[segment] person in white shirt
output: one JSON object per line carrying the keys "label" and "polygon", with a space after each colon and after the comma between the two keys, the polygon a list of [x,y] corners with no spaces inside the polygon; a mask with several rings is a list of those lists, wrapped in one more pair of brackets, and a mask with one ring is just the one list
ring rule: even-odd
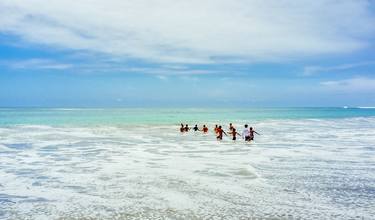
{"label": "person in white shirt", "polygon": [[242,138],[246,141],[250,141],[251,140],[250,136],[250,132],[248,128],[248,126],[246,123],[244,127],[245,127],[245,128],[242,133]]}

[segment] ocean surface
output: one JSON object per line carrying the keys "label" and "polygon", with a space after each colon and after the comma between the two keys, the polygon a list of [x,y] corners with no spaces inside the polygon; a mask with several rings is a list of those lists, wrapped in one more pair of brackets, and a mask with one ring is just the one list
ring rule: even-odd
{"label": "ocean surface", "polygon": [[[0,108],[0,219],[367,219],[375,219],[375,108],[265,108],[231,109],[144,109],[140,108],[118,109],[80,109]],[[232,141],[229,136],[218,142],[213,131],[214,124],[221,124],[226,131],[231,121],[240,133],[246,122],[262,135],[255,136],[255,141],[246,144],[243,140]],[[197,132],[179,133],[180,122],[192,126],[206,124],[211,131],[207,134]]]}

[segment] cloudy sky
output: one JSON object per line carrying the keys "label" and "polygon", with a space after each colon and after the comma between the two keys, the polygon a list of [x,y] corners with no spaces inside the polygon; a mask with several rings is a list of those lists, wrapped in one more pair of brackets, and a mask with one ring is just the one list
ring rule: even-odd
{"label": "cloudy sky", "polygon": [[260,0],[103,0],[0,0],[0,106],[103,107],[134,106],[191,106],[195,107],[216,106],[375,106],[375,0],[272,0],[268,1]]}

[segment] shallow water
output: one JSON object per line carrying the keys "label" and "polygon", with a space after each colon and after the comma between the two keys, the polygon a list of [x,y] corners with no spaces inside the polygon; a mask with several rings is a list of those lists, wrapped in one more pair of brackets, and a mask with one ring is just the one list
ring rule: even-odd
{"label": "shallow water", "polygon": [[[212,219],[244,219],[253,217],[275,219],[375,219],[375,117],[356,117],[335,119],[266,119],[251,123],[261,134],[253,143],[235,142],[226,137],[219,143],[212,132],[206,135],[192,132],[180,134],[177,126],[165,125],[89,125],[3,125],[0,129],[0,219]],[[240,129],[245,120],[234,123]]]}
{"label": "shallow water", "polygon": [[196,123],[223,123],[236,122],[240,123],[245,122],[257,122],[272,119],[325,119],[342,118],[365,117],[375,117],[375,108],[227,108],[189,108],[185,109],[161,108],[0,108],[0,126],[15,125],[23,124],[30,125],[63,125],[80,126],[115,125],[119,126],[128,125],[177,125],[182,122],[191,124]]}

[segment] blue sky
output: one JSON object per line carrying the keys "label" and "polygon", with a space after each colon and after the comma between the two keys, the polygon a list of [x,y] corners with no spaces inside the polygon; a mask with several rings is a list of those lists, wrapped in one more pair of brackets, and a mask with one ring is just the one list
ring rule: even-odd
{"label": "blue sky", "polygon": [[332,0],[300,1],[222,0],[193,0],[189,1],[155,0],[150,1],[108,0],[57,1],[31,0],[26,2],[19,0],[2,0],[0,4],[0,106],[86,107],[164,106],[169,107],[188,106],[195,107],[226,106],[375,106],[375,1],[357,0],[336,1]]}

